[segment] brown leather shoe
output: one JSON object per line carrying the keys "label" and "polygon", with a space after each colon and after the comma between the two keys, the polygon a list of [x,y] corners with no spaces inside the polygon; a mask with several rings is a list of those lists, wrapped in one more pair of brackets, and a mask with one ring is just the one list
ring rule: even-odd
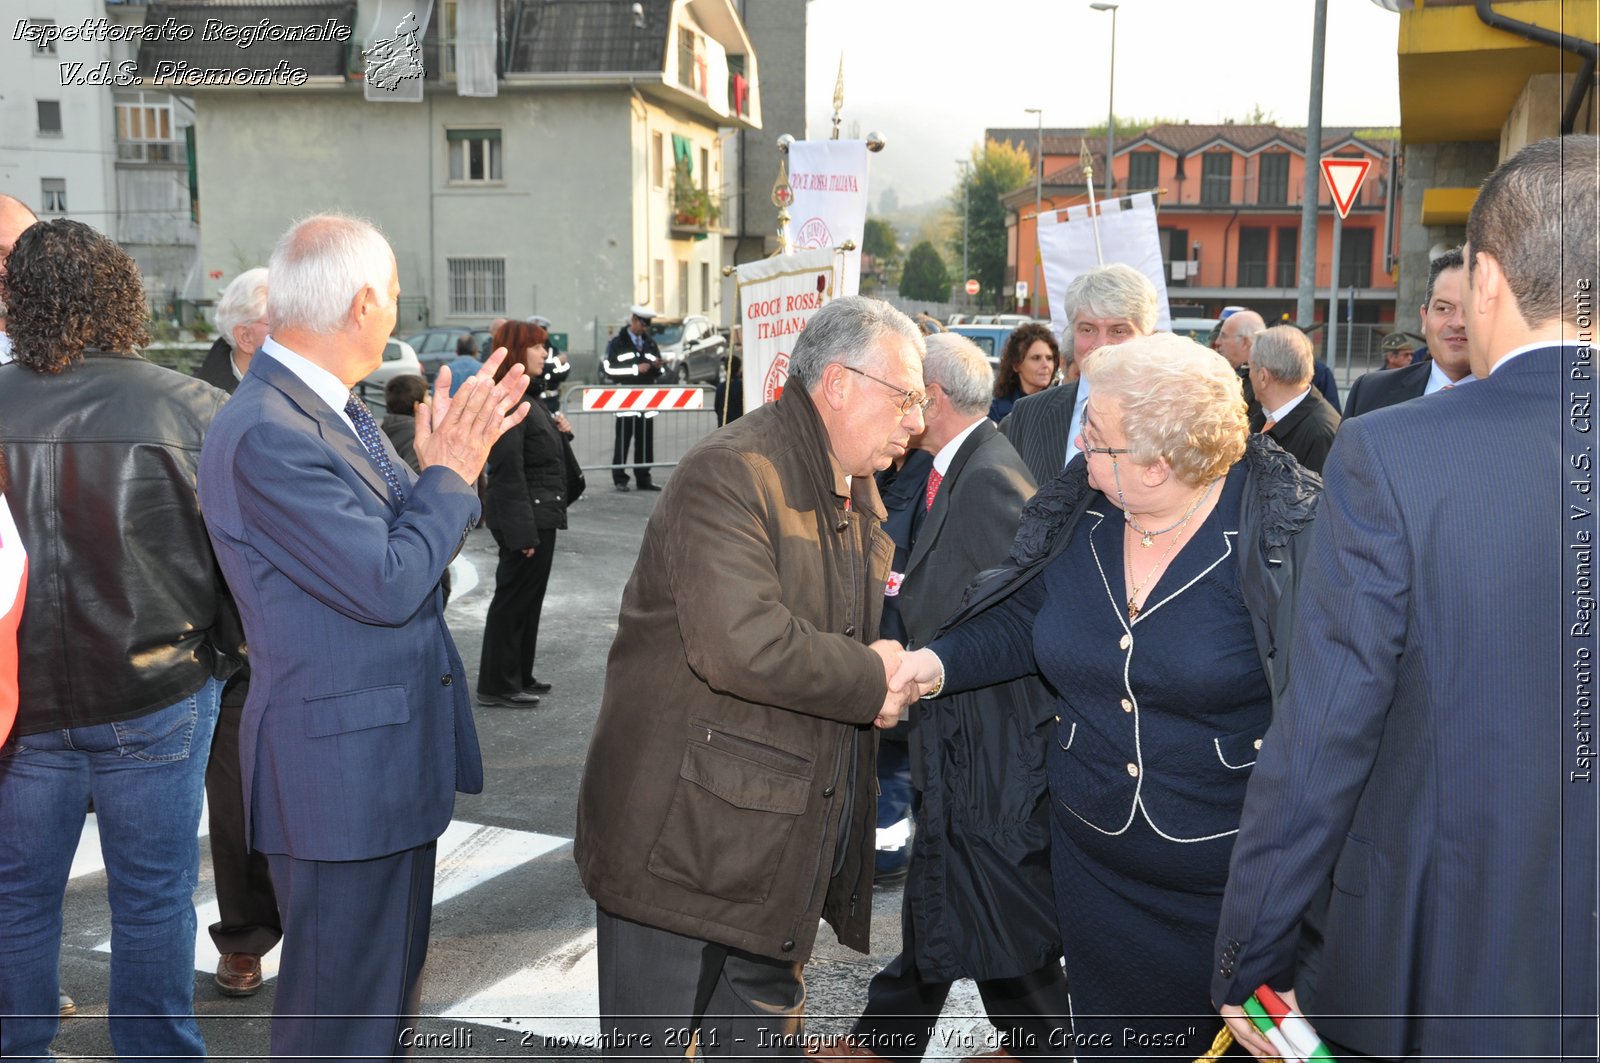
{"label": "brown leather shoe", "polygon": [[240,997],[253,995],[261,988],[263,981],[260,955],[246,953],[225,953],[220,956],[215,978],[216,983],[223,996]]}
{"label": "brown leather shoe", "polygon": [[848,1035],[823,1038],[807,1038],[805,1045],[805,1058],[816,1060],[851,1059],[872,1061],[877,1060],[882,1063],[881,1058],[867,1048],[852,1041]]}

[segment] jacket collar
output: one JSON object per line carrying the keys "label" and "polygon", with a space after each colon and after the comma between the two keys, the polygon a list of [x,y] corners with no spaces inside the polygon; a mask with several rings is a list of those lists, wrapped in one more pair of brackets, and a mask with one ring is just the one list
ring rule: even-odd
{"label": "jacket collar", "polygon": [[[1247,468],[1247,505],[1254,504],[1259,510],[1260,547],[1270,550],[1282,547],[1313,518],[1322,485],[1320,476],[1304,468],[1267,435],[1253,432],[1247,439],[1244,458]],[[1024,567],[1048,557],[1058,544],[1059,532],[1068,527],[1091,493],[1084,460],[1080,454],[1054,479],[1043,485],[1024,508],[1011,555],[1012,563]]]}
{"label": "jacket collar", "polygon": [[834,456],[820,416],[808,392],[801,386],[786,386],[774,406],[776,415],[786,434],[795,439],[819,488],[828,491],[836,498],[849,500],[854,511],[880,522],[888,515],[879,495],[874,476],[866,475],[847,478],[842,468]]}
{"label": "jacket collar", "polygon": [[[252,361],[245,379],[256,378],[280,392],[313,422],[321,439],[346,461],[379,498],[394,506],[388,487],[365,447],[339,415],[297,375],[265,351],[260,351]],[[396,466],[397,475],[404,476],[399,470],[404,462]]]}

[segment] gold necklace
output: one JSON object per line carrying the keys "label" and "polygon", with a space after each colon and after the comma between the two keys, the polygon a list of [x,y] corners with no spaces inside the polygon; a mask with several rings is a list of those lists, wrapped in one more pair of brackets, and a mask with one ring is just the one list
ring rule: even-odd
{"label": "gold necklace", "polygon": [[1204,490],[1198,493],[1194,502],[1179,521],[1165,528],[1157,530],[1148,530],[1139,524],[1130,511],[1124,510],[1125,522],[1141,535],[1140,544],[1142,548],[1151,548],[1154,544],[1154,537],[1182,528],[1190,519],[1208,495],[1217,480],[1213,479]]}
{"label": "gold necklace", "polygon": [[1127,602],[1128,617],[1130,622],[1136,619],[1142,610],[1138,602],[1140,592],[1154,581],[1158,573],[1162,571],[1172,556],[1182,538],[1183,530],[1217,482],[1214,478],[1200,494],[1180,521],[1168,528],[1154,533],[1147,533],[1129,518],[1128,524],[1139,532],[1145,532],[1141,545],[1150,545],[1150,535],[1176,531],[1164,555],[1150,571],[1142,582],[1134,583],[1130,554],[1125,549],[1125,563],[1127,583],[1131,588]]}

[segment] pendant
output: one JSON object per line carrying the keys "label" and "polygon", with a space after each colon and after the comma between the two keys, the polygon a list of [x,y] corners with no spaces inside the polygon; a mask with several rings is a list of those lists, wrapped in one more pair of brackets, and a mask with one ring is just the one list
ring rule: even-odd
{"label": "pendant", "polygon": [[1154,546],[1154,541],[1150,534],[1146,531],[1140,541],[1141,547],[1149,549]]}
{"label": "pendant", "polygon": [[1134,600],[1130,598],[1127,604],[1128,619],[1131,621],[1135,620],[1141,612],[1140,607]]}

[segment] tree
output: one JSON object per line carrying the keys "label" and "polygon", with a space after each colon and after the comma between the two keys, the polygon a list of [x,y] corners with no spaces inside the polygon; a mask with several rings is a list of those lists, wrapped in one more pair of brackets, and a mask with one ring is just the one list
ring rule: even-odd
{"label": "tree", "polygon": [[949,299],[950,285],[949,275],[944,261],[931,242],[923,241],[914,246],[907,256],[900,283],[899,292],[904,298],[937,302],[945,302]]}
{"label": "tree", "polygon": [[868,217],[865,222],[863,245],[863,253],[881,260],[892,260],[900,257],[900,250],[893,228],[887,222],[877,218]]}
{"label": "tree", "polygon": [[948,245],[957,259],[962,255],[962,211],[965,206],[967,221],[966,255],[969,275],[978,279],[991,304],[998,305],[1005,278],[1007,250],[1005,211],[1000,197],[1027,185],[1033,177],[1033,162],[1029,153],[1019,145],[989,140],[981,150],[975,146],[971,152],[971,162],[953,193],[954,227]]}

